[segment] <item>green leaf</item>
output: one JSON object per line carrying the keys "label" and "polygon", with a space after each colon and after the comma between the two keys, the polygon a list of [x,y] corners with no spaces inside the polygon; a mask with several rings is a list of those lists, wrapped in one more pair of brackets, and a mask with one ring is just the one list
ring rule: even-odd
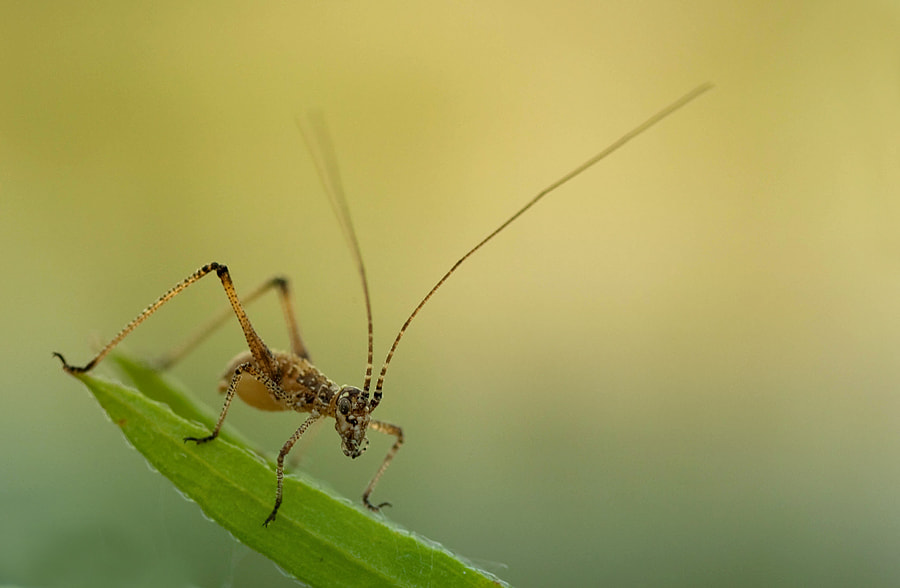
{"label": "green leaf", "polygon": [[183,442],[185,436],[206,436],[215,417],[159,375],[133,361],[119,357],[115,360],[134,380],[140,391],[94,376],[79,376],[126,438],[162,474],[202,508],[204,512],[242,542],[266,556],[291,575],[312,586],[504,586],[501,581],[465,563],[434,542],[424,540],[407,531],[386,524],[365,511],[294,476],[285,476],[284,500],[276,520],[267,528],[261,525],[273,506],[275,481],[274,468],[245,445],[240,436],[226,428],[218,439],[202,445]]}

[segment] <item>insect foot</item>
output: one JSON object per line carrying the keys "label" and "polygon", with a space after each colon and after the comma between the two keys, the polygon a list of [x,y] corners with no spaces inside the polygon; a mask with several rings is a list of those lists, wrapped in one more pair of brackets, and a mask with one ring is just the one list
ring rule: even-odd
{"label": "insect foot", "polygon": [[214,433],[206,437],[201,438],[191,437],[187,437],[183,438],[183,442],[187,443],[188,441],[192,441],[199,445],[213,440],[217,437],[217,433]]}
{"label": "insect foot", "polygon": [[280,501],[278,501],[275,506],[273,510],[266,519],[262,526],[268,527],[270,523],[274,522],[276,518],[278,510],[280,506]]}
{"label": "insect foot", "polygon": [[61,361],[63,369],[69,374],[74,375],[87,372],[93,367],[94,361],[83,367],[73,366],[67,363],[64,357],[61,353],[57,352],[53,352],[53,356],[57,358]]}
{"label": "insect foot", "polygon": [[393,505],[389,502],[383,502],[377,505],[374,504],[369,501],[368,497],[364,497],[364,504],[370,511],[374,512],[378,512],[384,507],[390,507]]}

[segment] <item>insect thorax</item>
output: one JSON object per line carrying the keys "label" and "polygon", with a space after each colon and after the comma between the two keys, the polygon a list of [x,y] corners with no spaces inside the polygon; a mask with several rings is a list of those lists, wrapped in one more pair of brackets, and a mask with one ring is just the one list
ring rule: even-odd
{"label": "insect thorax", "polygon": [[[276,367],[274,380],[281,388],[285,394],[284,398],[276,398],[264,384],[248,374],[243,374],[234,391],[242,400],[254,408],[270,411],[293,410],[299,412],[311,412],[315,409],[321,414],[330,416],[334,410],[332,403],[334,396],[340,391],[340,387],[330,380],[307,360],[288,352],[273,352]],[[220,393],[224,393],[228,388],[236,368],[240,365],[247,362],[255,363],[250,352],[246,351],[239,354],[230,362],[220,378],[218,388]]]}

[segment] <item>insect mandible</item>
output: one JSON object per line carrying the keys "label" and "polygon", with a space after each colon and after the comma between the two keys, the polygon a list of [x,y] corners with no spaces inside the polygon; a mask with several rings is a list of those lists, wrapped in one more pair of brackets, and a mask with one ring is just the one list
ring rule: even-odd
{"label": "insect mandible", "polygon": [[[367,430],[372,429],[395,437],[395,441],[363,493],[362,501],[369,510],[376,511],[390,503],[373,504],[370,500],[372,492],[404,441],[403,432],[399,426],[370,418],[383,399],[383,387],[388,368],[401,339],[416,315],[462,263],[544,197],[591,167],[639,135],[711,88],[712,84],[703,84],[683,96],[544,189],[456,261],[417,304],[399,330],[387,354],[373,389],[373,321],[366,273],[328,138],[321,130],[317,133],[322,153],[317,151],[304,133],[319,175],[350,246],[362,284],[368,324],[368,353],[363,387],[337,385],[312,365],[301,337],[292,306],[289,283],[284,277],[273,278],[244,298],[239,299],[227,266],[215,262],[203,266],[165,293],[130,322],[84,366],[71,366],[60,353],[52,354],[60,360],[65,371],[74,375],[91,371],[133,330],[161,307],[192,284],[211,274],[217,275],[231,304],[229,309],[161,362],[161,367],[167,367],[182,357],[233,313],[239,322],[249,348],[231,361],[219,385],[225,395],[223,408],[211,433],[205,437],[186,437],[184,441],[202,444],[214,440],[218,435],[235,394],[252,406],[264,410],[292,410],[309,415],[279,450],[276,468],[277,485],[274,507],[264,522],[265,527],[275,520],[282,501],[285,457],[311,424],[323,418],[334,418],[344,454],[352,458],[360,457],[368,445]],[[291,348],[289,352],[270,350],[253,328],[244,306],[273,288],[278,292],[289,333]]]}

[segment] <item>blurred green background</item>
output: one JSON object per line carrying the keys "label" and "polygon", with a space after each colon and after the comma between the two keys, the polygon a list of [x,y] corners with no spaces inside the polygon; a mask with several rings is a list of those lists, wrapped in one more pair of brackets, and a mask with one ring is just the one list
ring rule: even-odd
{"label": "blurred green background", "polygon": [[[32,586],[287,586],[293,583],[262,557],[237,544],[145,465],[78,382],[64,375],[49,354],[56,349],[78,364],[165,289],[209,260],[227,263],[243,292],[280,272],[292,277],[304,337],[318,366],[340,383],[361,383],[365,356],[365,313],[354,267],[294,124],[295,116],[320,107],[329,122],[370,278],[379,360],[411,308],[452,262],[535,193],[685,91],[707,80],[718,88],[543,202],[465,266],[426,308],[399,348],[377,417],[404,425],[408,440],[374,497],[394,504],[387,517],[458,552],[518,586],[579,585],[888,586],[900,584],[900,56],[900,9],[895,2],[582,2],[344,3],[3,3],[0,12],[0,247],[3,338],[0,499],[0,581]],[[390,443],[376,434],[364,459],[347,461],[329,424],[299,444],[298,465],[355,501]],[[165,350],[225,303],[220,287],[211,280],[190,290],[127,340],[127,349],[148,357]],[[243,341],[232,324],[173,371],[216,410],[215,378]],[[264,414],[237,404],[228,421],[274,453],[302,416]],[[287,344],[274,297],[250,309],[257,328],[274,347]]]}

